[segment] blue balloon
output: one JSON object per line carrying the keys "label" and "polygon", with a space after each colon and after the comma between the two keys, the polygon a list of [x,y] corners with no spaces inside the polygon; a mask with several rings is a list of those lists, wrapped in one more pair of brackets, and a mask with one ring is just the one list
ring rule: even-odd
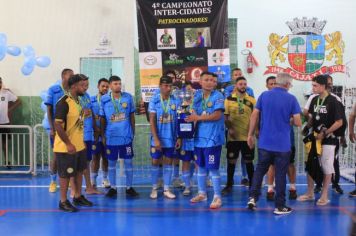
{"label": "blue balloon", "polygon": [[0,33],[0,47],[1,45],[4,46],[7,44],[7,38],[6,34],[2,33]]}
{"label": "blue balloon", "polygon": [[33,71],[34,70],[34,66],[30,67],[26,65],[23,65],[21,69],[22,74],[26,76],[30,75]]}
{"label": "blue balloon", "polygon": [[15,46],[8,46],[7,49],[7,53],[13,56],[19,56],[21,53],[21,49],[19,47]]}
{"label": "blue balloon", "polygon": [[45,112],[47,112],[47,107],[43,101],[41,104],[41,109]]}
{"label": "blue balloon", "polygon": [[27,47],[26,45],[23,49],[23,53],[25,57],[33,57],[35,56],[35,52],[32,46],[28,45]]}
{"label": "blue balloon", "polygon": [[6,46],[4,46],[0,45],[0,62],[6,55]]}
{"label": "blue balloon", "polygon": [[43,57],[38,57],[36,58],[36,62],[37,66],[42,67],[47,67],[49,66],[51,62],[50,58],[46,56],[41,56]]}
{"label": "blue balloon", "polygon": [[43,102],[45,102],[47,100],[48,94],[47,90],[43,90],[40,94],[40,96]]}
{"label": "blue balloon", "polygon": [[36,64],[36,59],[33,57],[26,57],[24,63],[24,65],[30,68],[33,68]]}

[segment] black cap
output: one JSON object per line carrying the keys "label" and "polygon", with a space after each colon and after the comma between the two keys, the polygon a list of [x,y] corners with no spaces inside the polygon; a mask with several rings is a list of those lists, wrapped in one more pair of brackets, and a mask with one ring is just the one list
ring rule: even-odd
{"label": "black cap", "polygon": [[160,83],[160,85],[164,83],[165,84],[172,84],[172,78],[168,76],[162,76],[160,79],[159,85]]}
{"label": "black cap", "polygon": [[68,86],[70,87],[75,84],[79,82],[84,80],[88,80],[88,77],[82,74],[75,74],[71,76],[68,81]]}
{"label": "black cap", "polygon": [[313,81],[321,85],[323,85],[327,86],[327,80],[328,76],[324,75],[319,75],[315,77],[314,76]]}

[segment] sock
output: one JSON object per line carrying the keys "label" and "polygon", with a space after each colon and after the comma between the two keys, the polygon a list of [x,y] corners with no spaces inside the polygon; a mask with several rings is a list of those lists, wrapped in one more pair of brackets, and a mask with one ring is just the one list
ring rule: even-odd
{"label": "sock", "polygon": [[126,183],[126,187],[127,189],[131,187],[132,187],[133,177],[133,168],[132,159],[125,159],[124,162],[125,167]]}
{"label": "sock", "polygon": [[96,185],[96,181],[98,174],[97,172],[91,172],[90,175],[91,179],[91,183],[94,185]]}
{"label": "sock", "polygon": [[183,171],[183,175],[181,176],[183,176],[183,180],[185,184],[185,187],[190,187],[190,172],[188,171]]}
{"label": "sock", "polygon": [[290,183],[290,190],[296,190],[296,184],[294,183]]}
{"label": "sock", "polygon": [[51,182],[56,182],[57,178],[57,174],[50,174]]}
{"label": "sock", "polygon": [[179,164],[177,165],[173,165],[173,175],[174,179],[179,178]]}
{"label": "sock", "polygon": [[199,194],[206,194],[206,174],[207,170],[203,167],[198,167],[198,174],[197,178],[198,186],[198,190]]}
{"label": "sock", "polygon": [[219,170],[210,170],[210,173],[212,177],[213,188],[214,192],[214,197],[221,197],[221,186],[220,175]]}
{"label": "sock", "polygon": [[153,188],[157,189],[157,183],[159,176],[159,169],[160,167],[156,165],[152,165],[151,169],[151,173],[152,183]]}
{"label": "sock", "polygon": [[247,177],[247,173],[245,161],[241,158],[241,163],[242,177],[244,179]]}
{"label": "sock", "polygon": [[234,183],[234,175],[236,164],[228,163],[227,168],[227,186],[232,186]]}
{"label": "sock", "polygon": [[273,192],[274,190],[274,189],[273,185],[267,185],[268,187],[268,192]]}
{"label": "sock", "polygon": [[103,171],[103,178],[104,180],[108,178],[108,171]]}
{"label": "sock", "polygon": [[254,173],[254,166],[252,162],[249,162],[245,163],[245,164],[247,172],[250,185],[250,186],[252,185],[252,181]]}
{"label": "sock", "polygon": [[161,179],[163,178],[163,167],[161,163],[159,166],[159,170],[158,174],[159,172],[158,178]]}
{"label": "sock", "polygon": [[108,160],[109,165],[108,166],[108,174],[110,183],[112,188],[116,188],[116,166],[117,160]]}
{"label": "sock", "polygon": [[172,170],[172,166],[170,165],[164,165],[163,175],[164,187],[164,191],[169,190],[169,187],[171,182]]}

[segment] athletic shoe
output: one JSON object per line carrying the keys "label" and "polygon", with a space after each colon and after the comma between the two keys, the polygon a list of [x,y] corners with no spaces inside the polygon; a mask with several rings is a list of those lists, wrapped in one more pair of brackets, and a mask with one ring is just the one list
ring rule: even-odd
{"label": "athletic shoe", "polygon": [[274,191],[268,191],[266,195],[267,202],[268,201],[274,201],[275,199],[274,195],[275,195]]}
{"label": "athletic shoe", "polygon": [[81,206],[92,207],[93,205],[93,203],[85,198],[82,194],[79,198],[73,198],[73,204],[77,206]]}
{"label": "athletic shoe", "polygon": [[177,196],[170,191],[171,190],[164,190],[164,192],[163,193],[166,198],[171,199],[175,199],[176,197]]}
{"label": "athletic shoe", "polygon": [[249,187],[249,180],[247,178],[243,178],[241,181],[241,185],[243,185],[247,187]]}
{"label": "athletic shoe", "polygon": [[157,190],[156,188],[152,188],[152,190],[150,196],[151,199],[157,199],[158,195]]}
{"label": "athletic shoe", "polygon": [[289,199],[292,200],[296,200],[298,196],[297,195],[297,191],[294,189],[290,189],[289,192]]}
{"label": "athletic shoe", "polygon": [[53,181],[52,180],[49,186],[49,192],[51,193],[55,193],[57,190],[57,182]]}
{"label": "athletic shoe", "polygon": [[192,203],[196,203],[204,201],[207,201],[207,195],[205,194],[200,193],[194,197],[189,201]]}
{"label": "athletic shoe", "polygon": [[257,206],[255,198],[251,197],[250,197],[248,202],[247,205],[248,209],[253,210],[255,210]]}
{"label": "athletic shoe", "polygon": [[222,193],[223,196],[230,194],[232,191],[232,186],[228,185],[226,185],[223,189],[221,193]]}
{"label": "athletic shoe", "polygon": [[117,190],[113,188],[110,188],[108,192],[107,192],[105,196],[111,198],[117,198]]}
{"label": "athletic shoe", "polygon": [[172,184],[174,188],[180,188],[184,185],[183,181],[179,178],[175,178],[173,181],[173,184]]}
{"label": "athletic shoe", "polygon": [[210,209],[217,209],[221,207],[222,205],[222,203],[221,198],[216,196],[216,198],[215,196],[211,204],[210,205]]}
{"label": "athletic shoe", "polygon": [[356,188],[355,190],[349,193],[349,196],[352,197],[356,197]]}
{"label": "athletic shoe", "polygon": [[135,197],[139,196],[139,192],[138,194],[133,187],[129,187],[131,188],[126,189],[126,195],[130,197]]}
{"label": "athletic shoe", "polygon": [[76,212],[79,210],[71,204],[67,199],[65,202],[63,202],[59,201],[59,209],[66,212]]}
{"label": "athletic shoe", "polygon": [[108,179],[103,179],[102,184],[103,187],[106,188],[111,188],[111,185]]}
{"label": "athletic shoe", "polygon": [[335,184],[337,185],[333,185],[332,187],[336,193],[337,193],[341,195],[344,193],[342,189],[339,184]]}
{"label": "athletic shoe", "polygon": [[292,209],[290,207],[284,206],[283,207],[279,207],[274,209],[274,214],[281,215],[283,215],[288,214],[292,212]]}
{"label": "athletic shoe", "polygon": [[320,186],[316,185],[314,189],[314,193],[316,194],[321,192],[322,188],[322,186]]}
{"label": "athletic shoe", "polygon": [[184,196],[189,196],[191,194],[190,187],[185,187],[183,193]]}

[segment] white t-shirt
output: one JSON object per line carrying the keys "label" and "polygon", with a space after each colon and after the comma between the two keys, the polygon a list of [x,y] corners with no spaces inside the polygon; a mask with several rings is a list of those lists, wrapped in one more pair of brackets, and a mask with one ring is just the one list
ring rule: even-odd
{"label": "white t-shirt", "polygon": [[6,124],[10,122],[9,120],[8,113],[8,103],[10,102],[14,102],[17,100],[17,96],[7,89],[0,89],[0,124]]}
{"label": "white t-shirt", "polygon": [[[313,98],[319,95],[317,94],[313,94],[308,98],[307,102],[304,107],[305,110],[309,110],[310,105]],[[340,97],[333,93],[331,93],[329,94],[333,96],[341,103],[342,103],[342,101]]]}

